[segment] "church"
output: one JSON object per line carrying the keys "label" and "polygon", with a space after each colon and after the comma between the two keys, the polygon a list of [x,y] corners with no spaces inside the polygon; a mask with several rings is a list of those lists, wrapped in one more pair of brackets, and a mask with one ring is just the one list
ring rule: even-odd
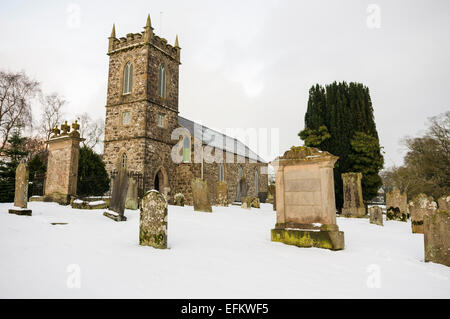
{"label": "church", "polygon": [[[192,205],[191,181],[198,177],[207,180],[212,204],[215,204],[216,183],[224,180],[228,186],[228,202],[240,202],[242,196],[258,196],[263,203],[267,195],[268,178],[267,173],[267,163],[240,141],[179,116],[178,98],[180,55],[181,50],[177,37],[173,46],[167,43],[167,40],[154,34],[149,15],[142,33],[129,33],[125,37],[117,38],[114,24],[109,40],[108,53],[109,58],[104,149],[104,162],[110,176],[122,168],[142,177],[142,191],[156,189],[166,194],[170,200],[176,193],[181,193],[185,196],[186,204]],[[214,144],[213,154],[215,161],[206,161],[203,156],[204,147]],[[174,160],[173,152],[179,155],[179,160]],[[178,131],[185,132],[180,135],[172,134]],[[201,154],[200,161],[197,154]]]}

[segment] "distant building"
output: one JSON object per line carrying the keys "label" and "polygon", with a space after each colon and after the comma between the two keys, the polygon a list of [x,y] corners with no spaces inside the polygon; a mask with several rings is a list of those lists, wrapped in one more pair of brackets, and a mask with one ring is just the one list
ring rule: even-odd
{"label": "distant building", "polygon": [[[244,178],[248,187],[248,195],[258,195],[264,199],[267,193],[267,163],[239,141],[196,124],[189,120],[179,116],[178,100],[180,49],[177,38],[173,47],[166,40],[154,34],[149,15],[143,33],[130,33],[120,39],[116,38],[115,25],[109,38],[109,68],[106,113],[104,150],[103,158],[109,173],[116,171],[122,166],[128,170],[143,176],[143,190],[155,189],[169,193],[169,197],[179,193],[184,193],[187,204],[192,203],[191,181],[195,178],[201,177],[203,168],[203,176],[208,182],[213,201],[215,197],[215,186],[217,181],[222,180],[227,181],[229,201],[240,201],[241,195],[239,181]],[[187,129],[192,135],[200,136],[203,146],[213,140],[217,151],[223,152],[223,163],[202,163],[194,160],[194,136],[172,140],[172,132],[179,127]],[[181,163],[175,163],[171,157],[172,148],[179,143],[183,144]],[[236,159],[231,163],[225,163],[227,156]]]}

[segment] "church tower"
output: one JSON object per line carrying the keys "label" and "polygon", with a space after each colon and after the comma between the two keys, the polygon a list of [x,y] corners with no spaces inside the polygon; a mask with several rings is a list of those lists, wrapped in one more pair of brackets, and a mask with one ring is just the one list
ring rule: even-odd
{"label": "church tower", "polygon": [[167,40],[154,34],[149,14],[143,32],[139,33],[128,33],[125,37],[117,38],[115,24],[109,38],[108,54],[109,58],[109,69],[107,95],[104,150],[104,162],[109,173],[116,171],[121,167],[125,167],[129,171],[142,174],[144,181],[144,189],[171,187],[168,172],[174,167],[170,157],[172,146],[177,142],[171,140],[171,133],[178,125],[178,98],[180,50],[177,36],[173,46],[167,43]]}

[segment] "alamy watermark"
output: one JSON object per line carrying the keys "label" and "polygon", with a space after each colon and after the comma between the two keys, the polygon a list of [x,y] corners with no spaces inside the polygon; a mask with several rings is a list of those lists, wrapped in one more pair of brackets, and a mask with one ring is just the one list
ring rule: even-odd
{"label": "alamy watermark", "polygon": [[66,24],[68,28],[72,29],[76,29],[80,28],[81,24],[81,8],[79,4],[75,3],[71,3],[67,5],[66,10],[67,17],[66,20]]}
{"label": "alamy watermark", "polygon": [[368,15],[366,20],[366,24],[369,29],[380,29],[381,27],[381,9],[379,5],[377,4],[369,4],[366,10],[366,11]]}
{"label": "alamy watermark", "polygon": [[77,264],[71,264],[67,266],[66,271],[68,275],[66,282],[67,288],[72,289],[80,289],[81,287],[81,267]]}

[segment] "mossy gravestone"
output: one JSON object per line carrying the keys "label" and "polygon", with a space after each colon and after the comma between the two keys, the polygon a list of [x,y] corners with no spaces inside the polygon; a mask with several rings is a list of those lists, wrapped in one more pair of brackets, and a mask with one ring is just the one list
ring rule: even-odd
{"label": "mossy gravestone", "polygon": [[407,201],[407,195],[402,193],[397,189],[392,190],[394,191],[386,193],[386,220],[393,220],[406,222],[408,218]]}
{"label": "mossy gravestone", "polygon": [[370,223],[378,225],[383,226],[383,216],[381,207],[377,206],[372,206],[374,207],[369,207]]}
{"label": "mossy gravestone", "polygon": [[175,193],[174,200],[174,204],[175,206],[179,206],[184,207],[185,203],[185,198],[183,194],[181,193],[177,193],[176,195]]}
{"label": "mossy gravestone", "polygon": [[28,187],[29,171],[27,165],[24,163],[20,163],[16,169],[15,184],[14,209],[9,209],[9,213],[18,215],[31,216],[33,211],[27,209],[28,193]]}
{"label": "mossy gravestone", "polygon": [[351,172],[342,174],[343,188],[344,201],[342,211],[342,216],[349,217],[363,217],[366,215],[366,211],[363,199],[361,183],[362,175],[361,173],[353,173]]}
{"label": "mossy gravestone", "polygon": [[227,207],[228,205],[228,188],[227,183],[223,181],[220,181],[216,183],[216,205],[219,206]]}
{"label": "mossy gravestone", "polygon": [[138,208],[138,183],[136,179],[130,175],[129,180],[129,184],[126,199],[125,208],[128,209],[133,210],[137,210]]}
{"label": "mossy gravestone", "polygon": [[203,212],[207,212],[211,213],[212,209],[209,191],[208,188],[208,183],[199,178],[197,178],[191,182],[192,192],[193,197],[194,211]]}
{"label": "mossy gravestone", "polygon": [[426,213],[424,216],[424,244],[425,262],[432,262],[442,264],[450,267],[450,213],[442,210],[438,210],[433,213]]}
{"label": "mossy gravestone", "polygon": [[112,219],[116,221],[126,221],[127,219],[124,214],[126,199],[128,191],[129,179],[126,169],[120,169],[119,174],[114,178],[112,194],[109,207],[109,210],[114,212],[118,214],[114,214],[107,212],[104,213],[105,216]]}
{"label": "mossy gravestone", "polygon": [[336,250],[344,249],[344,235],[336,223],[336,212],[334,188],[334,178],[333,171],[334,165],[338,158],[327,152],[323,152],[315,148],[301,147],[294,147],[271,163],[275,170],[277,210],[277,221],[275,227],[271,232],[271,240],[301,247],[315,247]]}
{"label": "mossy gravestone", "polygon": [[423,226],[424,215],[428,213],[433,214],[437,208],[437,204],[434,202],[432,197],[429,197],[425,194],[421,193],[414,198],[408,205],[411,217],[411,224],[413,233],[424,233]]}
{"label": "mossy gravestone", "polygon": [[141,202],[140,215],[140,224],[139,243],[143,246],[149,246],[160,249],[167,249],[168,217],[168,205],[164,196],[157,191],[153,190],[147,193],[143,198]]}

